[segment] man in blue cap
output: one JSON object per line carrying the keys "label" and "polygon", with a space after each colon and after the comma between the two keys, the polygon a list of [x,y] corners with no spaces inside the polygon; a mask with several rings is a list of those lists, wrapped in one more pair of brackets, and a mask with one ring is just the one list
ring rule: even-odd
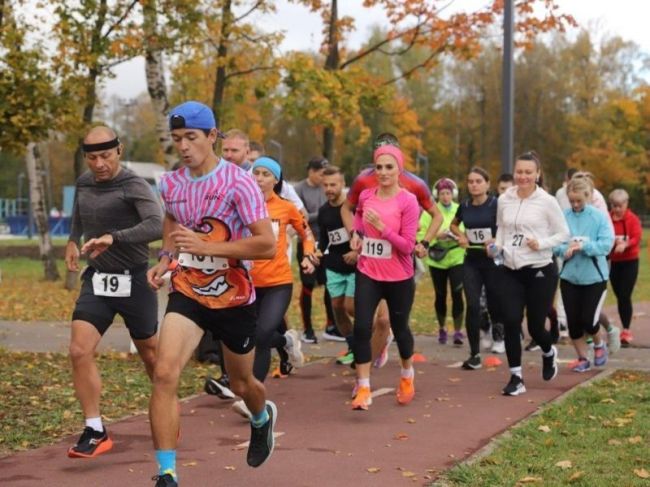
{"label": "man in blue cap", "polygon": [[163,244],[158,264],[148,271],[148,283],[156,290],[163,285],[162,277],[175,259],[178,263],[172,271],[169,301],[161,331],[150,406],[151,427],[159,470],[156,487],[177,486],[176,447],[179,428],[179,412],[176,401],[180,375],[206,330],[221,340],[232,391],[243,399],[251,414],[251,437],[247,460],[249,466],[258,467],[268,459],[274,448],[273,429],[277,415],[276,405],[266,400],[265,388],[253,375],[256,318],[254,289],[249,271],[251,260],[273,258],[276,244],[263,196],[257,184],[247,172],[215,155],[213,148],[219,135],[213,113],[206,105],[191,101],[177,106],[171,111],[169,120],[172,138],[181,158],[181,168],[162,176],[160,190],[165,209],[163,225]]}

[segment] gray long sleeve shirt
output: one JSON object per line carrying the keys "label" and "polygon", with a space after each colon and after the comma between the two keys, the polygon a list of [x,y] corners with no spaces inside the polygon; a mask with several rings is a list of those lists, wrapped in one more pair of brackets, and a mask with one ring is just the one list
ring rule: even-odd
{"label": "gray long sleeve shirt", "polygon": [[319,240],[318,211],[327,202],[327,198],[323,189],[322,186],[311,186],[306,179],[297,184],[295,187],[296,192],[305,205],[305,208],[308,214],[308,222],[317,242]]}
{"label": "gray long sleeve shirt", "polygon": [[71,229],[69,240],[79,245],[82,235],[85,241],[107,234],[113,235],[114,242],[107,250],[94,259],[89,259],[89,265],[102,272],[121,272],[148,263],[148,243],[160,239],[162,235],[162,208],[148,183],[129,169],[122,168],[115,178],[106,182],[96,182],[93,173],[88,171],[77,179]]}

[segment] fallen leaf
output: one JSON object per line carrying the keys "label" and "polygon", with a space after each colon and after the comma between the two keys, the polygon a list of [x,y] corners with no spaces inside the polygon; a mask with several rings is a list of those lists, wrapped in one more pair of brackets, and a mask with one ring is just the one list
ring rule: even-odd
{"label": "fallen leaf", "polygon": [[538,430],[543,432],[545,433],[549,433],[551,430],[552,429],[548,426],[546,425],[542,425],[538,427]]}
{"label": "fallen leaf", "polygon": [[405,440],[409,438],[408,434],[401,432],[396,434],[395,435],[395,439],[401,440]]}
{"label": "fallen leaf", "polygon": [[407,421],[407,423],[412,424],[416,423],[416,420],[413,418],[408,418]]}
{"label": "fallen leaf", "polygon": [[370,467],[366,470],[370,473],[378,473],[381,469],[377,467]]}
{"label": "fallen leaf", "polygon": [[199,463],[196,461],[190,461],[192,462],[183,463],[182,466],[187,467],[192,467],[197,465]]}
{"label": "fallen leaf", "polygon": [[619,446],[623,443],[619,440],[615,439],[612,439],[608,440],[608,445],[615,446]]}
{"label": "fallen leaf", "polygon": [[633,436],[635,437],[628,438],[627,441],[628,443],[633,444],[637,444],[642,442],[643,440],[641,436]]}
{"label": "fallen leaf", "polygon": [[448,379],[449,382],[456,383],[461,381],[461,379],[460,378],[452,377]]}
{"label": "fallen leaf", "polygon": [[601,403],[605,403],[613,404],[617,402],[614,399],[610,398],[605,398],[600,401]]}
{"label": "fallen leaf", "polygon": [[574,482],[584,476],[584,472],[582,471],[576,471],[569,477],[568,481],[570,482]]}
{"label": "fallen leaf", "polygon": [[518,483],[524,484],[527,483],[532,483],[541,482],[544,480],[540,477],[536,477],[528,476],[519,480]]}
{"label": "fallen leaf", "polygon": [[634,469],[634,472],[639,478],[648,479],[650,478],[650,473],[646,470],[643,468],[639,469]]}
{"label": "fallen leaf", "polygon": [[233,465],[227,465],[224,467],[222,467],[226,470],[235,470],[235,466]]}
{"label": "fallen leaf", "polygon": [[403,473],[402,471],[402,476],[405,477],[414,477],[416,474],[414,472],[408,471],[404,471]]}
{"label": "fallen leaf", "polygon": [[561,461],[559,461],[554,465],[562,469],[569,469],[573,466],[571,461],[569,460],[565,460]]}

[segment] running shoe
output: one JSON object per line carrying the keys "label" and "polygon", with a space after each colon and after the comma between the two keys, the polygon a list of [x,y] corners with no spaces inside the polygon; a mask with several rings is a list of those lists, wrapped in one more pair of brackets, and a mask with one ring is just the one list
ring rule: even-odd
{"label": "running shoe", "polygon": [[480,332],[480,346],[482,350],[489,350],[491,349],[489,348],[493,346],[493,341],[492,337],[491,332],[489,329],[486,331],[481,329]]}
{"label": "running shoe", "polygon": [[629,347],[634,338],[630,330],[628,329],[623,329],[620,335],[621,346],[625,348]]}
{"label": "running shoe", "polygon": [[414,397],[415,393],[414,382],[414,378],[412,377],[407,378],[401,377],[397,392],[396,394],[397,402],[402,405],[405,405],[410,403]]}
{"label": "running shoe", "polygon": [[512,396],[517,396],[526,392],[526,390],[523,379],[517,375],[513,374],[510,379],[509,383],[504,387],[503,391],[503,395]]}
{"label": "running shoe", "polygon": [[447,343],[448,335],[447,331],[444,327],[439,330],[438,343],[443,345]]}
{"label": "running shoe", "polygon": [[528,351],[535,351],[540,350],[540,348],[538,344],[532,339],[531,339],[529,343],[525,346],[525,350]]}
{"label": "running shoe", "polygon": [[325,340],[341,342],[345,342],[345,339],[340,333],[335,325],[328,325],[325,329],[321,337]]}
{"label": "running shoe", "polygon": [[503,340],[496,340],[498,341],[494,341],[491,350],[491,352],[497,354],[501,354],[505,353],[505,344]]}
{"label": "running shoe", "polygon": [[232,410],[244,418],[250,420],[252,416],[251,412],[250,411],[243,400],[238,400],[233,403],[231,407]]}
{"label": "running shoe", "polygon": [[385,344],[380,354],[373,362],[373,367],[377,368],[381,368],[387,363],[388,359],[388,352],[390,344],[392,343],[393,337],[392,333],[388,335],[388,336]]}
{"label": "running shoe", "polygon": [[621,347],[621,331],[617,326],[611,325],[610,326],[607,331],[608,337],[608,348],[610,353],[615,353],[619,351]]}
{"label": "running shoe", "polygon": [[556,377],[558,372],[557,359],[557,349],[554,345],[551,347],[552,355],[550,356],[546,356],[542,355],[543,361],[543,368],[542,373],[544,381],[549,381]]}
{"label": "running shoe", "polygon": [[272,373],[272,378],[286,378],[290,375],[293,370],[293,366],[290,362],[286,361],[281,361],[279,365]]}
{"label": "running shoe", "polygon": [[349,365],[353,363],[354,361],[354,355],[352,351],[348,349],[348,351],[345,355],[341,356],[336,359],[336,363],[342,365]]}
{"label": "running shoe", "polygon": [[310,329],[306,330],[302,333],[301,338],[302,342],[307,343],[314,344],[318,343],[318,341],[313,329]]}
{"label": "running shoe", "polygon": [[602,367],[607,363],[608,359],[608,348],[606,344],[602,342],[602,346],[594,346],[594,365],[598,367]]}
{"label": "running shoe", "polygon": [[355,383],[354,386],[352,390],[351,397],[353,399],[355,398],[359,389],[359,387],[357,382],[355,379]]}
{"label": "running shoe", "polygon": [[574,364],[571,368],[572,371],[581,373],[584,372],[589,371],[591,368],[591,364],[589,360],[585,358],[581,358],[577,360],[576,359],[575,364],[573,362],[569,365]]}
{"label": "running shoe", "polygon": [[304,364],[304,356],[301,350],[301,342],[298,335],[297,331],[293,330],[289,330],[285,333],[285,337],[291,337],[287,339],[287,343],[284,347],[290,358],[291,363],[296,367],[302,367]]}
{"label": "running shoe", "polygon": [[267,400],[265,406],[269,416],[268,420],[263,426],[256,428],[251,425],[251,436],[247,456],[247,462],[250,467],[258,467],[265,463],[271,455],[274,449],[274,429],[277,417],[277,406],[271,401]]}
{"label": "running shoe", "polygon": [[208,394],[217,396],[221,399],[227,400],[228,399],[234,399],[235,395],[230,388],[229,379],[225,375],[215,379],[209,376],[205,377],[204,391]]}
{"label": "running shoe", "polygon": [[73,458],[93,458],[112,449],[113,443],[107,433],[106,428],[101,432],[97,432],[91,427],[85,427],[77,443],[68,450],[68,457]]}
{"label": "running shoe", "polygon": [[178,483],[174,479],[174,477],[170,474],[166,474],[162,475],[157,475],[151,478],[157,481],[154,487],[177,487]]}
{"label": "running shoe", "polygon": [[453,341],[454,345],[461,346],[463,345],[464,333],[463,335],[462,331],[456,331],[453,336]]}
{"label": "running shoe", "polygon": [[358,387],[356,393],[352,402],[352,410],[362,410],[367,411],[369,406],[372,404],[372,398],[370,388],[365,386],[361,387]]}
{"label": "running shoe", "polygon": [[560,322],[559,326],[559,330],[560,338],[569,338],[569,334],[568,327],[566,323]]}
{"label": "running shoe", "polygon": [[468,370],[476,370],[481,368],[482,366],[480,355],[476,355],[470,356],[467,360],[463,362],[462,367],[463,369]]}

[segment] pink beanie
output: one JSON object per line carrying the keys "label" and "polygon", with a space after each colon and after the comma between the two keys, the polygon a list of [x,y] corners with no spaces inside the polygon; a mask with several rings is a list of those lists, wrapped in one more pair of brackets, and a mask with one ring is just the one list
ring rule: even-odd
{"label": "pink beanie", "polygon": [[379,156],[384,155],[389,155],[393,157],[396,161],[398,165],[401,173],[404,169],[404,160],[403,155],[401,151],[398,147],[391,145],[383,145],[375,150],[373,154],[373,162],[376,162]]}

